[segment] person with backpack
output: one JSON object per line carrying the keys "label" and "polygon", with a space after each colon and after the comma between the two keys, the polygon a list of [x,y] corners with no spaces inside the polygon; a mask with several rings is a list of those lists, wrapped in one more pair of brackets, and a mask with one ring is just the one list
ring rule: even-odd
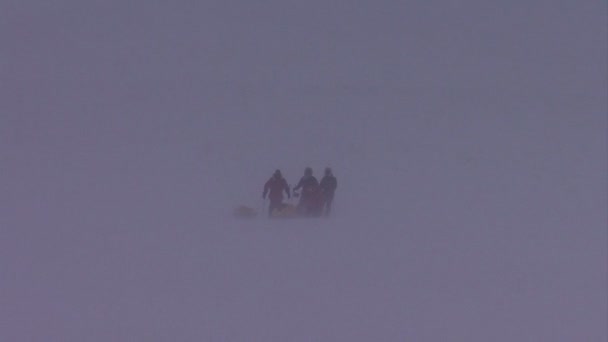
{"label": "person with backpack", "polygon": [[283,192],[286,193],[288,198],[290,198],[290,190],[286,180],[283,177],[280,170],[277,169],[274,173],[272,177],[265,183],[263,193],[263,199],[265,199],[267,195],[270,201],[268,208],[268,217],[272,217],[272,214],[275,209],[282,210],[283,206]]}
{"label": "person with backpack", "polygon": [[330,215],[331,211],[331,208],[334,196],[335,191],[337,187],[337,180],[332,171],[328,166],[325,170],[325,174],[320,183],[320,188],[323,195],[323,206],[324,214],[326,217]]}

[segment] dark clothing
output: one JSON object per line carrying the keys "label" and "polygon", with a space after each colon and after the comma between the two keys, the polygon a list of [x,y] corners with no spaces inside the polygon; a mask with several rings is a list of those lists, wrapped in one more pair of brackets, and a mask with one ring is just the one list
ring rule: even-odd
{"label": "dark clothing", "polygon": [[331,208],[333,200],[333,194],[329,196],[324,196],[323,207],[324,214],[325,216],[329,216],[331,213]]}
{"label": "dark clothing", "polygon": [[302,188],[306,189],[307,187],[318,186],[319,184],[317,179],[313,176],[303,176],[293,190],[298,190]]}
{"label": "dark clothing", "polygon": [[331,175],[327,175],[322,178],[322,179],[320,183],[320,186],[324,194],[329,194],[333,195],[337,187],[337,180],[335,176]]}
{"label": "dark clothing", "polygon": [[337,187],[337,181],[336,177],[331,174],[323,177],[321,181],[320,186],[324,199],[324,204],[325,216],[329,216],[331,209],[331,205],[333,201],[335,191]]}
{"label": "dark clothing", "polygon": [[290,192],[289,187],[285,179],[281,177],[272,177],[265,183],[264,188],[263,197],[265,197],[267,193],[269,198],[272,201],[282,201],[283,197],[283,192],[284,190],[289,198],[290,196]]}
{"label": "dark clothing", "polygon": [[319,186],[319,184],[317,180],[314,176],[305,176],[300,179],[300,180],[297,185],[292,189],[295,191],[300,190],[298,189],[302,188],[302,198],[306,198],[311,193]]}
{"label": "dark clothing", "polygon": [[283,191],[285,191],[289,199],[290,197],[290,190],[285,178],[273,176],[265,183],[264,188],[263,197],[264,199],[268,193],[268,195],[270,202],[268,215],[271,216],[272,211],[276,208],[281,209],[283,205]]}
{"label": "dark clothing", "polygon": [[302,189],[300,200],[298,206],[299,211],[304,214],[307,215],[319,216],[321,212],[322,208],[322,196],[317,179],[313,176],[305,176],[300,179],[299,183],[292,189],[295,191]]}

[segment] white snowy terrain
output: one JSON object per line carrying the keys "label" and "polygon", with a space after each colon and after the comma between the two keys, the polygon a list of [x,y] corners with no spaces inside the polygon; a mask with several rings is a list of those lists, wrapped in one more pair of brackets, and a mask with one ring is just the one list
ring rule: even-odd
{"label": "white snowy terrain", "polygon": [[[605,2],[505,1],[370,1],[364,4],[346,1],[8,1],[0,2],[0,341],[80,342],[85,341],[408,341],[515,342],[606,341],[608,313],[607,154],[607,10]],[[270,220],[265,218],[261,187],[278,167],[293,186],[309,165],[319,178],[324,167],[331,166],[339,182],[331,219]],[[232,218],[232,209],[245,204],[261,211],[260,217],[248,221]]]}

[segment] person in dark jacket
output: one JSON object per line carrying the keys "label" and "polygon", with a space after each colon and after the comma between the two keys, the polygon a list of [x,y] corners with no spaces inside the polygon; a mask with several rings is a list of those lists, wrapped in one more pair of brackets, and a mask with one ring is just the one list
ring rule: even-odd
{"label": "person in dark jacket", "polygon": [[280,170],[277,169],[271,178],[264,184],[263,199],[268,195],[270,202],[268,209],[268,216],[271,217],[274,210],[275,209],[281,210],[283,207],[283,192],[286,193],[288,198],[290,198],[290,190],[286,180],[283,177]]}
{"label": "person in dark jacket", "polygon": [[302,189],[298,206],[299,213],[309,216],[320,216],[322,208],[322,200],[318,180],[313,175],[312,168],[308,167],[305,169],[304,176],[300,180],[297,185],[293,188],[294,192]]}
{"label": "person in dark jacket", "polygon": [[324,215],[329,216],[331,212],[331,207],[333,200],[335,191],[337,187],[337,179],[333,174],[331,168],[327,167],[325,170],[325,174],[320,183],[321,193],[322,191],[324,202]]}

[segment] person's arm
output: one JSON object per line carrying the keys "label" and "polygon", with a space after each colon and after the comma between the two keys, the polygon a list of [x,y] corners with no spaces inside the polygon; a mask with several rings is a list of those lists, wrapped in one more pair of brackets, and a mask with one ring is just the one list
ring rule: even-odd
{"label": "person's arm", "polygon": [[283,180],[284,184],[284,189],[287,195],[288,199],[291,197],[289,185],[287,184],[286,180]]}
{"label": "person's arm", "polygon": [[263,194],[263,198],[265,199],[267,194],[269,190],[270,184],[270,180],[266,182],[264,186]]}
{"label": "person's arm", "polygon": [[302,187],[302,183],[303,181],[301,178],[300,180],[296,186],[296,187],[293,188],[293,191],[297,191],[298,190]]}

